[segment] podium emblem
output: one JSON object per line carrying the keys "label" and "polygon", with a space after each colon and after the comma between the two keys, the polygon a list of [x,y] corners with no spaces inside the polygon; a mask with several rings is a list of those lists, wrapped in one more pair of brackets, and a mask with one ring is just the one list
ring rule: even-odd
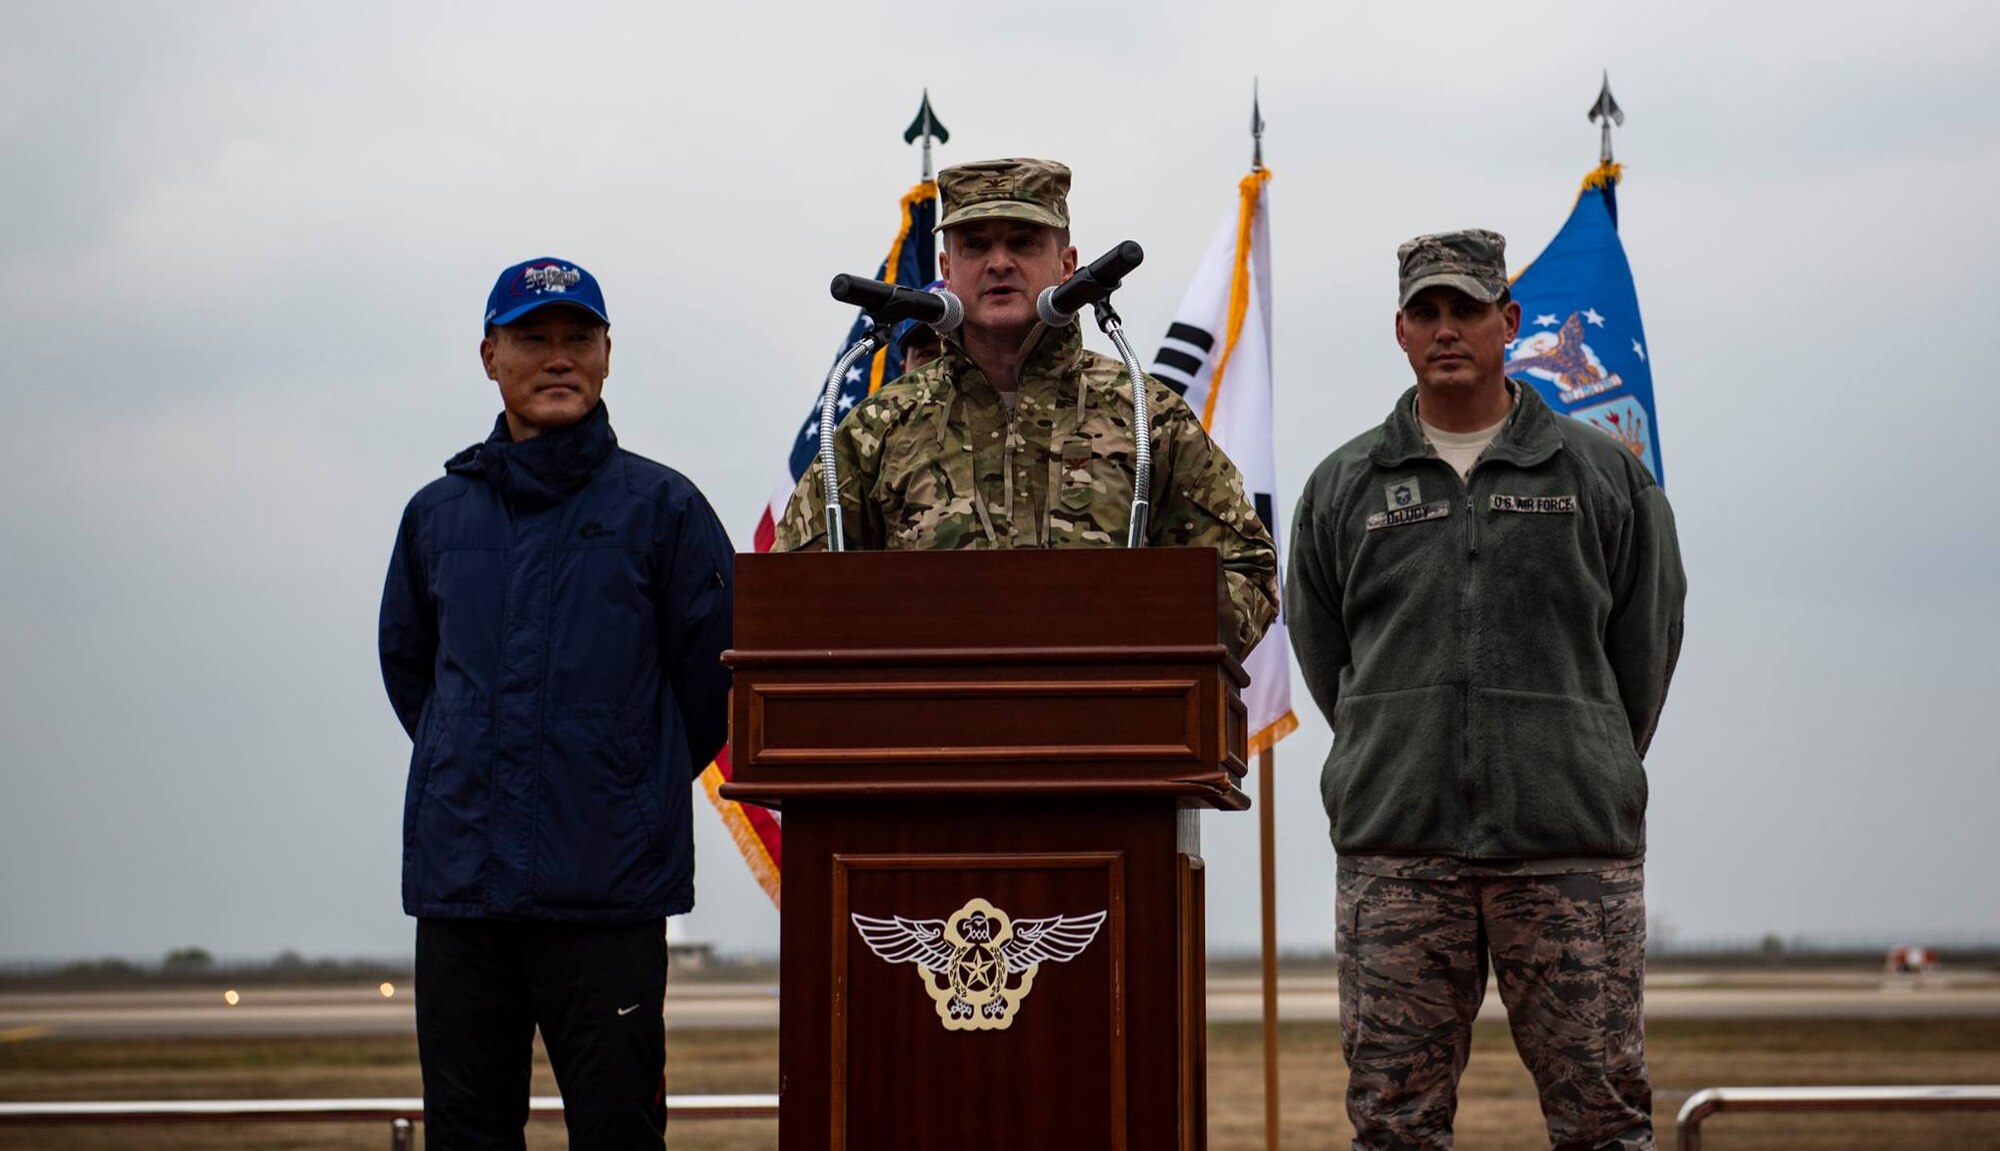
{"label": "podium emblem", "polygon": [[914,919],[897,916],[881,918],[852,913],[851,920],[861,939],[885,962],[914,964],[946,1030],[999,1030],[1009,1028],[1042,963],[1070,961],[1089,947],[1106,917],[1106,912],[1016,920],[983,898],[974,898],[944,919]]}

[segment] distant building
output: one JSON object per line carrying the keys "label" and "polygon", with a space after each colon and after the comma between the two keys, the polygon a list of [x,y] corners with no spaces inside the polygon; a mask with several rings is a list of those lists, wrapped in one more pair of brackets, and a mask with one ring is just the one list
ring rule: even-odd
{"label": "distant building", "polygon": [[693,942],[687,939],[684,917],[669,917],[667,921],[666,934],[669,968],[673,970],[691,971],[704,969],[714,961],[714,945],[709,943]]}
{"label": "distant building", "polygon": [[1936,953],[1925,946],[1894,946],[1888,952],[1885,962],[1885,972],[1889,974],[1904,974],[1921,975],[1930,973],[1936,969]]}

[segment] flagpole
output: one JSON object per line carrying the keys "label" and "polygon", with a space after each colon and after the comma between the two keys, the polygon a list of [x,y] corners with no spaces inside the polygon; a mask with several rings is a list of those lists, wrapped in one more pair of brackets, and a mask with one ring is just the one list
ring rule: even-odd
{"label": "flagpole", "polygon": [[[1275,890],[1275,748],[1266,745],[1258,754],[1258,786],[1261,925],[1261,959],[1265,1124],[1266,1151],[1280,1151],[1277,936]],[[1263,130],[1257,79],[1253,78],[1253,109],[1251,132],[1253,139],[1253,172],[1264,170],[1261,142]]]}
{"label": "flagpole", "polygon": [[1259,752],[1258,765],[1260,860],[1262,917],[1262,971],[1266,1146],[1269,1151],[1279,1151],[1279,1097],[1277,967],[1274,840],[1274,749],[1267,747]]}
{"label": "flagpole", "polygon": [[925,183],[933,179],[933,171],[931,149],[932,128],[931,111],[928,102],[926,89],[925,97],[921,112],[923,122],[922,143],[922,161],[921,178]]}

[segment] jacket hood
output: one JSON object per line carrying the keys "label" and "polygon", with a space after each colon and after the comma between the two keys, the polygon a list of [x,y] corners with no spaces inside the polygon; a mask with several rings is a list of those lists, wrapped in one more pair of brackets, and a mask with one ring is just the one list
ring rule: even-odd
{"label": "jacket hood", "polygon": [[485,441],[464,449],[445,463],[447,473],[479,477],[500,491],[510,504],[526,510],[552,507],[583,486],[616,449],[617,439],[609,424],[607,407],[601,400],[585,417],[574,424],[554,429],[520,442],[511,439],[504,412],[497,418],[493,431]]}

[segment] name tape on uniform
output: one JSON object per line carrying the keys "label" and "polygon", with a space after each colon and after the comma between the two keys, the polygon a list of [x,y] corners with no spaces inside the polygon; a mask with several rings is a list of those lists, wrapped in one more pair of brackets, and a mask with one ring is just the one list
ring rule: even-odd
{"label": "name tape on uniform", "polygon": [[1429,503],[1374,513],[1368,516],[1365,522],[1366,529],[1370,531],[1445,517],[1450,514],[1451,504],[1449,500],[1438,500]]}

